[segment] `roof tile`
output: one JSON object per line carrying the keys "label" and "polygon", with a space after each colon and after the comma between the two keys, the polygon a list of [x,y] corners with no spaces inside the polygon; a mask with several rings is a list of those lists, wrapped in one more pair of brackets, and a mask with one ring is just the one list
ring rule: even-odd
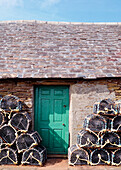
{"label": "roof tile", "polygon": [[121,71],[120,67],[121,63],[121,23],[75,23],[57,22],[35,21],[7,21],[3,22],[0,22],[0,78],[85,78],[89,79],[105,77],[121,77]]}

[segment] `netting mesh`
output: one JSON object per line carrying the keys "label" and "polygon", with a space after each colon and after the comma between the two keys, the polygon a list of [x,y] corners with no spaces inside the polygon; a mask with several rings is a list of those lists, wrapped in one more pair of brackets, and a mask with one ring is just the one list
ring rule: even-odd
{"label": "netting mesh", "polygon": [[35,139],[33,138],[31,134],[25,133],[27,134],[22,134],[17,138],[16,143],[18,151],[18,153],[20,153],[28,149],[29,149],[34,146],[38,144],[37,143]]}
{"label": "netting mesh", "polygon": [[78,134],[77,139],[77,144],[81,147],[85,147],[83,146],[90,147],[96,147],[97,146],[98,148],[99,142],[98,134],[97,136],[94,132],[85,130],[81,130]]}
{"label": "netting mesh", "polygon": [[114,117],[111,123],[111,130],[114,131],[121,131],[121,115],[117,115],[119,116]]}
{"label": "netting mesh", "polygon": [[115,102],[113,100],[109,99],[105,99],[101,101],[99,107],[100,110],[103,110],[110,109],[108,110],[115,109]]}
{"label": "netting mesh", "polygon": [[106,114],[111,115],[115,115],[119,113],[120,113],[120,104],[117,102],[112,101],[114,100],[109,99],[105,99],[97,103],[95,103],[93,109],[94,113],[98,113],[102,115]]}
{"label": "netting mesh", "polygon": [[78,147],[78,145],[73,145],[69,148],[68,153],[68,157],[69,161],[68,159],[70,165],[84,165],[89,164],[89,156],[87,151],[83,149]]}
{"label": "netting mesh", "polygon": [[90,129],[92,131],[97,131],[98,132],[107,128],[107,126],[105,118],[101,117],[103,116],[97,115],[92,114],[90,115],[89,115],[85,118],[83,127],[86,129]]}
{"label": "netting mesh", "polygon": [[[107,164],[117,165],[121,165],[121,148],[121,144],[120,140],[121,136],[121,101],[114,101],[110,99],[105,99],[98,102],[94,103],[93,112],[94,114],[89,115],[85,118],[83,126],[84,129],[79,132],[77,138],[77,143],[76,145],[72,145],[68,150],[69,150],[69,155],[70,163],[71,165],[80,164],[79,155],[80,152],[77,150],[82,148],[89,152],[88,153],[91,160],[87,161],[90,165]],[[81,161],[84,156],[82,153],[83,157],[82,156]],[[78,148],[77,146],[78,143]],[[109,158],[111,157],[112,159]]]}
{"label": "netting mesh", "polygon": [[[22,159],[24,160],[23,164],[36,165],[42,165],[45,161],[47,158],[47,152],[45,147],[40,145],[40,144],[42,140],[38,132],[36,131],[30,131],[31,119],[30,114],[25,111],[22,111],[22,104],[18,97],[11,95],[5,95],[0,101],[0,164],[21,164]],[[21,156],[24,155],[23,157]]]}
{"label": "netting mesh", "polygon": [[90,160],[91,165],[108,164],[110,164],[110,156],[108,152],[104,149],[97,149],[95,150],[91,153]]}
{"label": "netting mesh", "polygon": [[15,142],[17,135],[16,130],[12,127],[8,125],[5,125],[1,127],[0,130],[0,135],[2,139],[6,144],[10,146]]}
{"label": "netting mesh", "polygon": [[35,132],[31,132],[32,137],[33,137],[37,144],[41,144],[39,143],[43,140],[42,139],[37,131],[33,131]]}
{"label": "netting mesh", "polygon": [[107,147],[113,147],[117,146],[118,147],[120,143],[120,137],[118,136],[119,135],[113,132],[105,132],[101,137],[101,143],[102,147],[106,146]]}
{"label": "netting mesh", "polygon": [[115,151],[112,153],[112,165],[121,165],[121,149],[119,149]]}
{"label": "netting mesh", "polygon": [[24,152],[22,158],[22,162],[21,163],[25,165],[27,164],[30,165],[43,165],[45,162],[47,157],[47,153],[45,147],[44,148],[41,144],[40,146],[38,146],[35,148],[30,149]]}
{"label": "netting mesh", "polygon": [[0,111],[0,128],[5,122],[5,118],[4,114]]}
{"label": "netting mesh", "polygon": [[10,125],[14,127],[17,131],[26,132],[28,131],[30,124],[31,120],[28,113],[24,112],[22,113],[18,113],[14,114],[10,121],[9,122]]}
{"label": "netting mesh", "polygon": [[11,95],[7,95],[5,96],[1,99],[0,106],[3,110],[7,111],[16,110],[21,110],[22,106],[20,101],[18,97]]}
{"label": "netting mesh", "polygon": [[18,160],[17,162],[17,156],[15,152],[15,151],[10,148],[3,148],[5,149],[1,149],[0,152],[0,162],[1,166],[3,164],[9,165],[7,164],[17,164]]}

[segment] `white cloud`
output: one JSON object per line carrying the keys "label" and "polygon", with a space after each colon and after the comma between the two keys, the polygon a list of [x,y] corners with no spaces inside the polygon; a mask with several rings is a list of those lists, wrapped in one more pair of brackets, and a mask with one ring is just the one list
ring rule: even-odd
{"label": "white cloud", "polygon": [[41,7],[44,8],[51,7],[59,3],[61,1],[59,0],[45,0],[41,3]]}
{"label": "white cloud", "polygon": [[0,6],[8,8],[12,7],[21,6],[23,5],[23,0],[0,0]]}

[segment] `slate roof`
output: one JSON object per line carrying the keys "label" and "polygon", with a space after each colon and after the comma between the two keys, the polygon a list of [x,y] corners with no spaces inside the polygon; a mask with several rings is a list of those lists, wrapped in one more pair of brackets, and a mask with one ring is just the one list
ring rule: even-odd
{"label": "slate roof", "polygon": [[89,79],[93,78],[112,77],[121,77],[121,23],[76,23],[52,22],[30,21],[10,21],[6,22],[0,22],[0,78],[82,78]]}

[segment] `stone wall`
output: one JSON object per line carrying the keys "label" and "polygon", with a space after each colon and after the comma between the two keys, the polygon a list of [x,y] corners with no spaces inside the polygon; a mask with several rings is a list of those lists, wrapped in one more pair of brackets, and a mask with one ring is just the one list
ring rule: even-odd
{"label": "stone wall", "polygon": [[81,81],[76,84],[72,85],[70,88],[70,120],[69,124],[70,132],[70,143],[71,145],[75,143],[76,143],[77,134],[83,127],[83,122],[86,116],[92,113],[93,113],[93,107],[94,103],[101,100],[105,98],[110,98],[114,100],[120,100],[121,98],[121,79],[111,79],[107,80]]}
{"label": "stone wall", "polygon": [[[98,101],[105,98],[110,98],[116,100],[120,100],[121,98],[121,79],[103,79],[101,80],[82,80],[77,83],[70,85],[70,102],[69,119],[69,123],[70,141],[70,145],[74,144],[76,141],[78,131],[83,128],[83,122],[86,116],[92,113],[93,113],[93,104]],[[4,80],[0,80],[0,97],[4,96],[8,94],[12,94],[15,95],[21,99],[24,104],[24,109],[28,111],[32,116],[33,120],[33,128],[34,126],[34,85],[45,84],[43,80],[39,81],[35,79],[31,80],[25,79],[12,79],[8,80],[6,79]],[[59,80],[58,85],[66,85],[70,83],[69,81],[65,81],[65,83]],[[46,81],[46,85],[52,85],[57,84],[57,82],[53,82],[53,84],[49,82],[47,83]]]}

